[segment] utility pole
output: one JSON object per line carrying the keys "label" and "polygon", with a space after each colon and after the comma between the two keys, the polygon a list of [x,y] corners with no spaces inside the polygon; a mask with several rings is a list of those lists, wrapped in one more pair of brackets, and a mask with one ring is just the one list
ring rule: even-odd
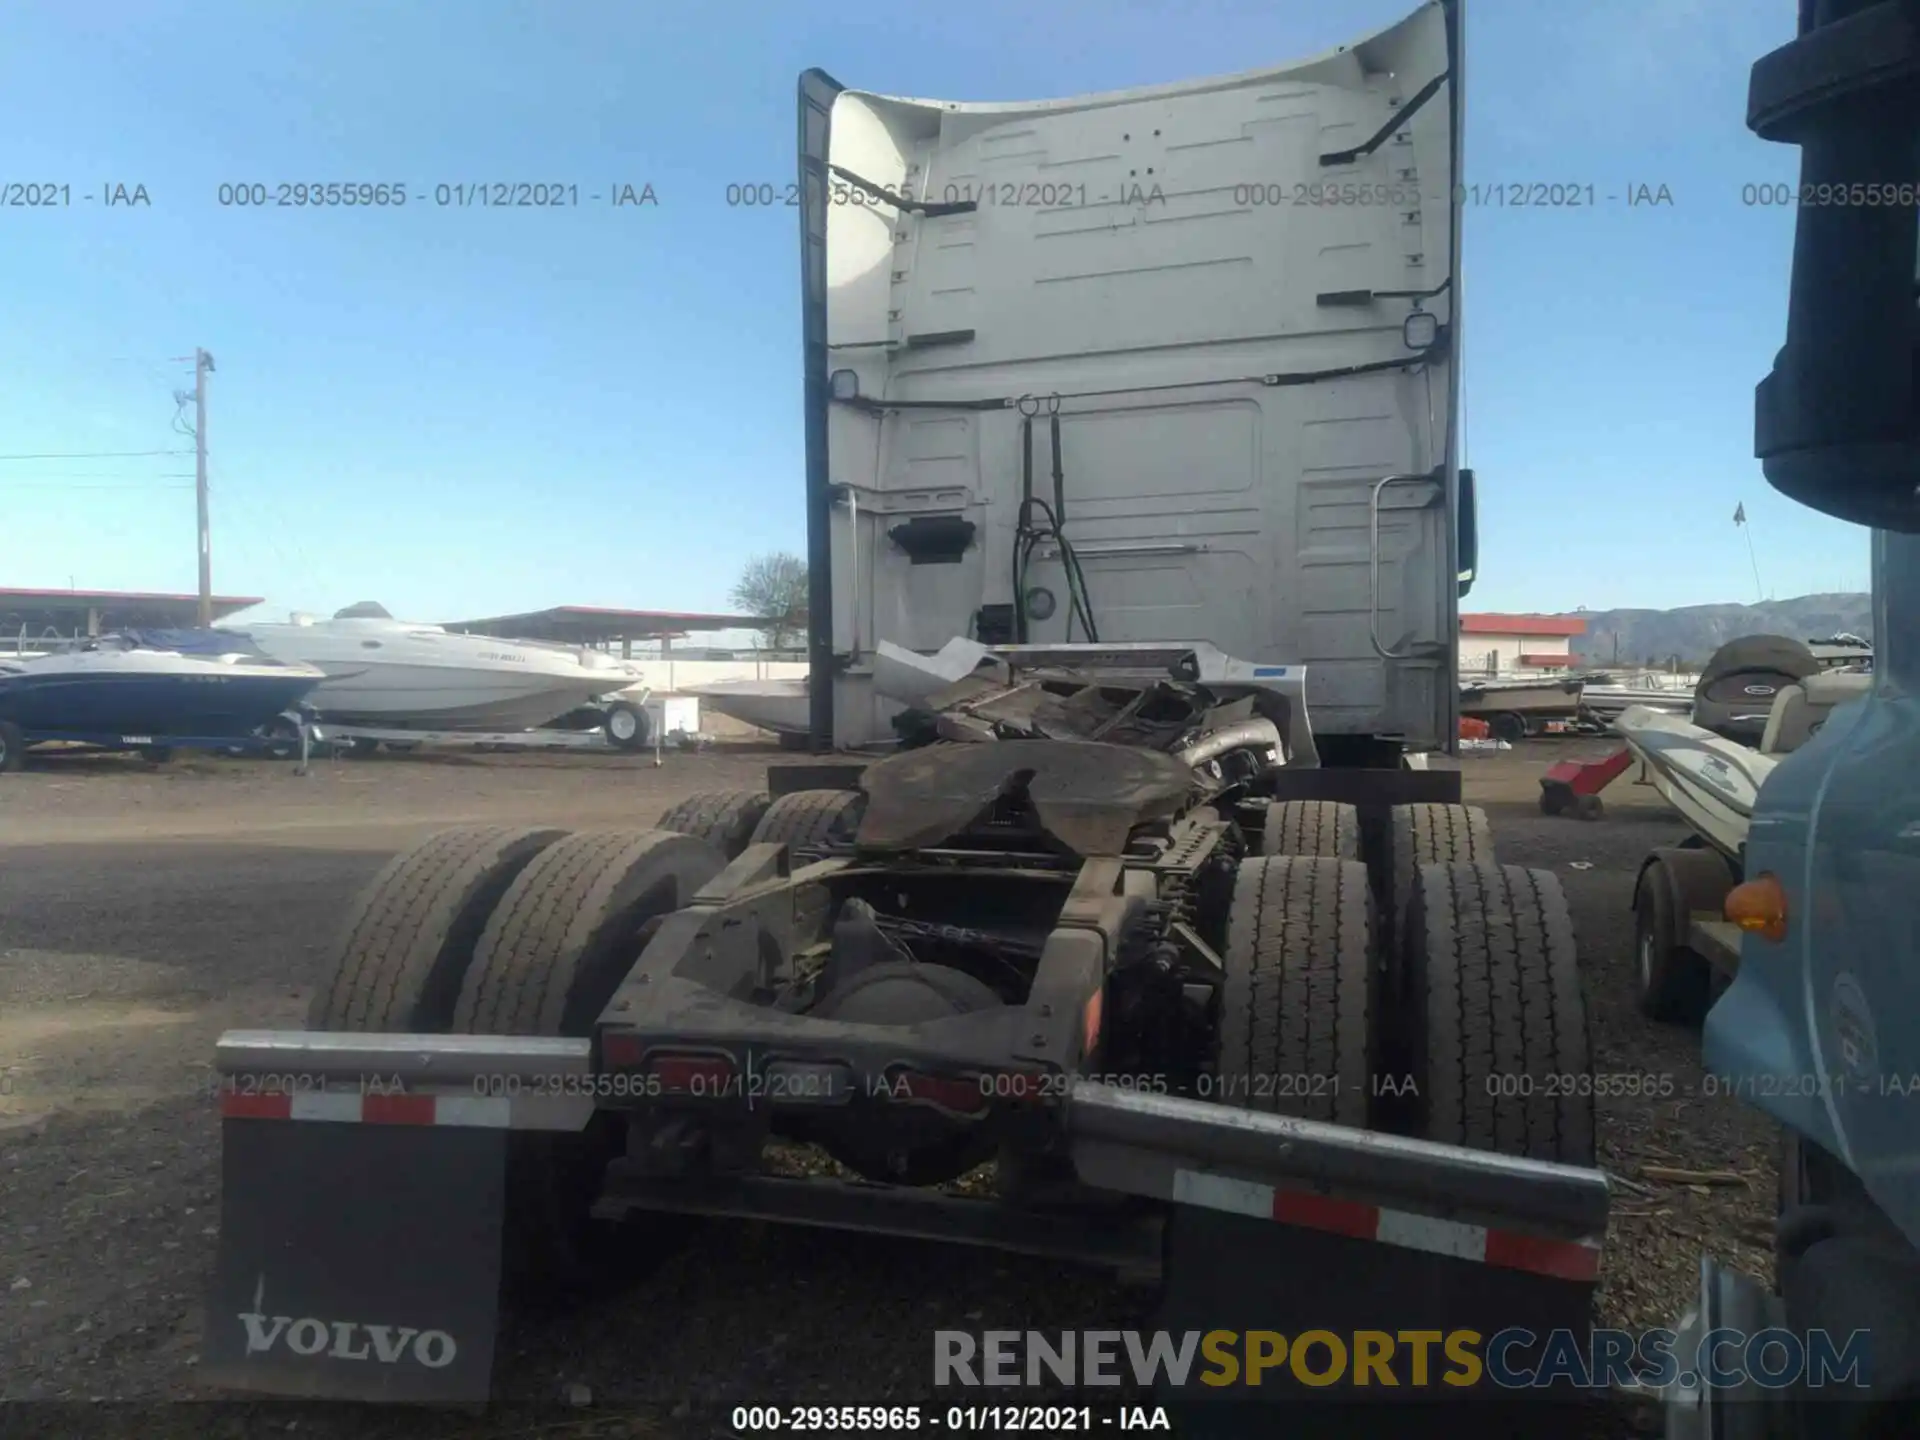
{"label": "utility pole", "polygon": [[208,476],[207,467],[207,378],[214,370],[213,356],[197,346],[195,354],[195,396],[196,489],[198,532],[198,622],[201,628],[209,628],[213,623],[212,604]]}

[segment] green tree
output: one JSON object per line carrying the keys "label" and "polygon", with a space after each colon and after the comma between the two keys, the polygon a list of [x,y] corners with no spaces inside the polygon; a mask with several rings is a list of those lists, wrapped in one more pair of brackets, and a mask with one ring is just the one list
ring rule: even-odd
{"label": "green tree", "polygon": [[808,568],[804,559],[787,552],[778,552],[749,559],[730,593],[731,604],[741,612],[750,613],[764,622],[760,632],[763,644],[769,649],[785,649],[797,644],[806,632],[808,608]]}

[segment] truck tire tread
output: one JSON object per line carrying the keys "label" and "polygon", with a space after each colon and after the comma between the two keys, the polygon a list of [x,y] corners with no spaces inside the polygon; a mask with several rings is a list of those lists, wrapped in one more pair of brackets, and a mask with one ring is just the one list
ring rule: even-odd
{"label": "truck tire tread", "polygon": [[[493,911],[461,993],[455,1021],[459,1033],[584,1037],[589,1032],[639,954],[644,922],[672,913],[725,865],[724,857],[701,839],[666,831],[605,830],[576,833],[547,850],[521,874]],[[590,1213],[608,1163],[624,1150],[626,1128],[619,1113],[602,1110],[580,1134],[522,1133],[510,1137],[504,1287],[517,1299],[595,1296],[617,1292],[658,1264],[687,1228],[679,1217],[660,1216],[644,1224],[607,1224]]]}
{"label": "truck tire tread", "polygon": [[[625,957],[610,952],[628,938],[619,932],[680,908],[724,866],[724,857],[703,839],[663,830],[598,830],[578,832],[543,851],[517,878],[498,903],[480,939],[453,1018],[459,1034],[585,1035],[625,971],[606,984],[605,968]],[[583,1021],[580,1017],[587,990],[604,990]]]}
{"label": "truck tire tread", "polygon": [[656,822],[655,829],[689,835],[706,841],[731,861],[744,851],[771,802],[766,792],[720,791],[696,793],[667,810]]}
{"label": "truck tire tread", "polygon": [[1260,849],[1262,856],[1314,856],[1351,860],[1362,859],[1360,819],[1356,806],[1319,800],[1294,800],[1270,803],[1266,809]]}
{"label": "truck tire tread", "polygon": [[1418,869],[1427,864],[1494,863],[1496,858],[1491,823],[1483,808],[1450,804],[1423,803],[1392,806],[1389,822],[1389,861],[1391,882],[1388,898],[1392,908],[1387,927],[1397,937],[1404,922]]}
{"label": "truck tire tread", "polygon": [[1594,1096],[1576,1078],[1590,1074],[1592,1053],[1571,919],[1557,879],[1551,872],[1485,863],[1420,866],[1411,907],[1410,960],[1417,1041],[1415,1077],[1424,1139],[1519,1157],[1589,1166],[1596,1162]]}
{"label": "truck tire tread", "polygon": [[494,904],[538,853],[566,834],[554,828],[482,826],[446,830],[433,835],[393,858],[367,889],[347,924],[330,976],[316,991],[309,1011],[308,1028],[368,1033],[418,1031],[441,1034],[451,1022],[461,982]]}
{"label": "truck tire tread", "polygon": [[1371,1059],[1372,899],[1364,864],[1332,857],[1270,856],[1244,860],[1235,879],[1225,959],[1226,974],[1214,1091],[1220,1101],[1250,1109],[1359,1127],[1366,1125]]}
{"label": "truck tire tread", "polygon": [[804,790],[790,793],[774,800],[759,821],[752,835],[752,843],[783,843],[798,849],[822,845],[838,839],[850,838],[864,804],[865,796],[857,791],[827,790]]}

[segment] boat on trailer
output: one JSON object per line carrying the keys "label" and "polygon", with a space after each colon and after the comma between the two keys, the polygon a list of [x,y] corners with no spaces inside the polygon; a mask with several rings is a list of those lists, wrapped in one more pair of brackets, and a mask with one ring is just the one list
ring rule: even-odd
{"label": "boat on trailer", "polygon": [[1549,720],[1571,720],[1579,716],[1584,685],[1580,677],[1559,675],[1510,677],[1493,675],[1460,678],[1460,715],[1486,720],[1495,739],[1513,743],[1544,731]]}
{"label": "boat on trailer", "polygon": [[1645,768],[1647,779],[1698,836],[1731,860],[1740,861],[1758,794],[1781,757],[1805,744],[1819,732],[1834,708],[1871,692],[1871,672],[1827,663],[1813,647],[1779,636],[1753,636],[1728,643],[1708,663],[1697,686],[1690,719],[1640,704],[1626,708],[1612,727]]}
{"label": "boat on trailer", "polygon": [[219,630],[144,630],[121,632],[83,641],[65,650],[30,658],[0,660],[0,768],[18,769],[28,746],[64,742],[99,749],[144,751],[157,760],[175,748],[246,748],[277,728],[281,744],[297,737],[298,722],[290,716],[326,676],[318,667],[276,660],[239,637]]}
{"label": "boat on trailer", "polygon": [[447,732],[513,732],[533,730],[589,703],[632,686],[638,678],[630,666],[598,651],[540,642],[457,633],[439,625],[398,620],[378,604],[364,602],[339,611],[330,621],[296,613],[289,622],[242,625],[233,630],[275,657],[315,665],[325,674],[311,702],[331,726]]}

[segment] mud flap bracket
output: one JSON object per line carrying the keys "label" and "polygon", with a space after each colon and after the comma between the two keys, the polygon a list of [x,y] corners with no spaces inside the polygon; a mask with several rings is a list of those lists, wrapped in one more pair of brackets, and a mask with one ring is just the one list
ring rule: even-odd
{"label": "mud flap bracket", "polygon": [[205,1318],[201,1373],[213,1386],[283,1396],[395,1402],[469,1403],[488,1399],[501,1285],[508,1130],[470,1127],[296,1122],[229,1118],[223,1121],[222,1215],[219,1251]]}

